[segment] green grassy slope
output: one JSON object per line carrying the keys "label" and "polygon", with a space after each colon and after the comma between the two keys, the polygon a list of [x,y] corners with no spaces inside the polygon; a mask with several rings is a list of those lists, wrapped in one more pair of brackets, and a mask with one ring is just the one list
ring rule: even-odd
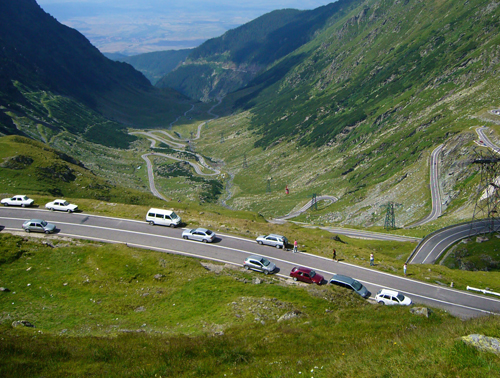
{"label": "green grassy slope", "polygon": [[[296,285],[282,280],[216,264],[208,265],[211,271],[204,268],[198,260],[130,248],[122,245],[102,245],[90,242],[0,235],[0,286],[11,289],[0,294],[0,347],[2,351],[0,374],[4,377],[61,376],[134,377],[185,377],[200,376],[277,377],[306,376],[310,377],[383,376],[495,377],[500,367],[497,356],[468,347],[460,340],[461,336],[477,333],[500,338],[498,316],[462,321],[436,309],[428,318],[411,314],[408,308],[371,305],[355,294],[340,288]],[[35,328],[11,326],[17,320],[28,320]],[[288,320],[277,320],[286,313],[295,316]],[[53,248],[42,242],[49,241]]]}

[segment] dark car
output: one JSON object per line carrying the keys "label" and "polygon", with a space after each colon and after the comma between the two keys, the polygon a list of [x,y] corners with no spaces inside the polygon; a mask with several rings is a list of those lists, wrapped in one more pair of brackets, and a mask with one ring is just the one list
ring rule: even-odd
{"label": "dark car", "polygon": [[294,281],[300,281],[308,283],[315,283],[319,285],[321,285],[324,280],[323,276],[317,273],[312,269],[304,267],[295,267],[291,270],[290,275]]}
{"label": "dark car", "polygon": [[358,281],[350,277],[338,274],[334,274],[328,283],[332,284],[347,288],[354,291],[358,294],[364,298],[370,297],[371,293]]}

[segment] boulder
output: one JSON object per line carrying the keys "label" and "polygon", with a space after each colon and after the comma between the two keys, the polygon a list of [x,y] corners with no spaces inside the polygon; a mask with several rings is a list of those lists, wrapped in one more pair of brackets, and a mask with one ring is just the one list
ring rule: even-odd
{"label": "boulder", "polygon": [[432,311],[428,308],[424,307],[415,307],[410,310],[410,311],[412,314],[424,316],[427,318],[428,318],[431,312]]}
{"label": "boulder", "polygon": [[18,320],[20,321],[15,321],[12,323],[12,327],[17,328],[15,327],[21,326],[30,327],[34,328],[35,326],[29,322],[25,320]]}
{"label": "boulder", "polygon": [[0,291],[3,292],[10,292],[10,290],[8,288],[0,287]]}
{"label": "boulder", "polygon": [[500,339],[498,338],[490,337],[478,334],[470,334],[472,335],[464,336],[461,338],[464,343],[468,345],[472,346],[479,350],[484,351],[495,353],[500,355]]}
{"label": "boulder", "polygon": [[297,310],[296,310],[286,313],[279,318],[278,319],[277,321],[279,322],[289,320],[297,317],[301,315],[301,312]]}

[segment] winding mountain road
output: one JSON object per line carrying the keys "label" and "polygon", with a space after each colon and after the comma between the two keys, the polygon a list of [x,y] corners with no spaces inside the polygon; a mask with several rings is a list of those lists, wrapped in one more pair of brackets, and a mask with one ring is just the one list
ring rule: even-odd
{"label": "winding mountain road", "polygon": [[[55,224],[59,230],[56,236],[78,238],[110,243],[125,243],[129,246],[217,261],[240,266],[249,254],[258,254],[264,256],[275,262],[280,269],[279,276],[288,279],[291,267],[299,265],[313,268],[328,278],[335,273],[341,273],[357,279],[365,285],[373,295],[381,288],[392,288],[410,296],[415,303],[441,308],[456,316],[467,318],[490,314],[500,314],[500,300],[483,295],[418,281],[405,277],[347,263],[333,261],[328,258],[301,252],[296,254],[279,249],[258,245],[254,240],[219,233],[215,243],[208,244],[184,240],[181,236],[182,230],[150,225],[144,221],[140,221],[98,216],[81,213],[60,213],[34,208],[0,208],[0,222],[4,227],[1,232],[21,232],[21,225],[24,220],[34,218],[44,219]],[[44,238],[49,238],[54,236],[40,235]]]}

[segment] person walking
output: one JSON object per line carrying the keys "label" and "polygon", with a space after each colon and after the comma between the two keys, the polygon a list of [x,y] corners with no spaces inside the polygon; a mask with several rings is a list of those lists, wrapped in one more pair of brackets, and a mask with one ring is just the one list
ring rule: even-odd
{"label": "person walking", "polygon": [[296,239],[294,240],[293,253],[297,253],[298,251],[298,243]]}
{"label": "person walking", "polygon": [[404,276],[407,276],[407,264],[405,263],[403,268],[404,270]]}
{"label": "person walking", "polygon": [[372,252],[370,255],[370,266],[374,266],[374,255]]}
{"label": "person walking", "polygon": [[334,247],[333,249],[333,254],[332,259],[333,261],[337,261],[338,263],[336,251]]}

